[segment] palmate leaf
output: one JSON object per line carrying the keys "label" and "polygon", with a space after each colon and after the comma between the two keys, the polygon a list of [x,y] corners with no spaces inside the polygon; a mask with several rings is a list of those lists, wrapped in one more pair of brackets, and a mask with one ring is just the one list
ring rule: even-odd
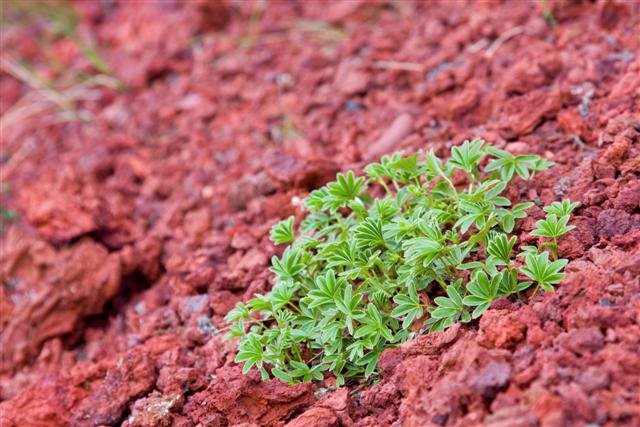
{"label": "palmate leaf", "polygon": [[540,220],[536,222],[536,229],[531,232],[531,235],[540,236],[540,237],[557,238],[565,234],[575,228],[575,226],[568,226],[567,224],[570,219],[568,215],[558,218],[554,213],[550,213],[544,220]]}
{"label": "palmate leaf", "polygon": [[551,161],[548,161],[542,158],[541,158],[536,159],[536,160],[531,168],[532,171],[543,171],[555,165],[555,163]]}
{"label": "palmate leaf", "polygon": [[231,339],[240,337],[244,338],[246,334],[245,333],[245,319],[239,319],[229,327],[229,332],[223,337],[226,339]]}
{"label": "palmate leaf", "polygon": [[484,141],[481,139],[476,139],[470,142],[466,140],[461,146],[455,146],[451,148],[451,156],[446,166],[463,170],[471,174],[475,172],[482,159],[486,156],[486,152],[484,149]]}
{"label": "palmate leaf", "polygon": [[250,315],[249,311],[247,307],[243,302],[238,302],[234,308],[227,313],[225,317],[225,321],[230,322],[235,322],[241,319],[249,319]]}
{"label": "palmate leaf", "polygon": [[287,282],[281,282],[276,285],[273,289],[270,295],[270,301],[272,305],[272,310],[277,310],[281,308],[290,303],[294,295],[294,290],[292,286]]}
{"label": "palmate leaf", "polygon": [[328,246],[327,247],[325,254],[327,261],[326,267],[330,269],[339,268],[341,267],[347,269],[355,267],[357,263],[356,247],[354,241],[342,241]]}
{"label": "palmate leaf", "polygon": [[419,264],[425,266],[429,265],[437,256],[442,248],[441,244],[426,237],[418,237],[410,239],[404,241],[403,246],[406,261],[412,264]]}
{"label": "palmate leaf", "polygon": [[251,333],[246,336],[244,340],[240,343],[238,352],[235,359],[236,363],[244,362],[242,371],[246,374],[254,365],[261,367],[263,359],[263,347],[259,337],[257,334]]}
{"label": "palmate leaf", "polygon": [[316,283],[317,288],[310,291],[309,294],[309,308],[324,307],[335,308],[337,299],[345,285],[344,280],[340,279],[336,279],[335,272],[332,270],[328,270],[324,276],[317,276]]}
{"label": "palmate leaf", "polygon": [[378,179],[391,178],[391,172],[383,165],[379,163],[374,163],[367,166],[364,170],[367,175],[372,179],[376,180]]}
{"label": "palmate leaf", "polygon": [[569,202],[571,201],[566,199],[561,202],[554,202],[544,208],[544,211],[548,214],[553,214],[557,216],[555,217],[561,218],[569,215],[579,204],[578,202]]}
{"label": "palmate leaf", "polygon": [[447,297],[438,297],[433,300],[437,306],[431,313],[432,317],[439,318],[450,317],[463,310],[464,308],[462,298],[455,286],[449,285],[446,289]]}
{"label": "palmate leaf", "polygon": [[506,182],[510,181],[513,177],[515,173],[523,179],[529,179],[531,175],[531,171],[538,171],[545,170],[554,164],[551,162],[545,161],[537,156],[533,155],[523,155],[515,156],[507,151],[492,147],[488,147],[487,151],[496,158],[489,161],[485,171],[489,172],[496,171],[499,173],[501,179]]}
{"label": "palmate leaf", "polygon": [[348,360],[354,362],[364,357],[365,345],[364,341],[360,340],[355,340],[346,348],[347,352]]}
{"label": "palmate leaf", "polygon": [[472,313],[472,318],[478,318],[491,304],[497,297],[500,284],[503,275],[499,273],[490,278],[482,271],[478,271],[475,275],[474,280],[467,285],[467,289],[470,294],[463,299],[464,305],[475,307],[474,311]]}
{"label": "palmate leaf", "polygon": [[511,210],[504,209],[500,209],[496,211],[499,221],[504,232],[509,233],[513,231],[515,224],[515,220],[527,217],[525,211],[535,204],[531,202],[526,202],[514,205]]}
{"label": "palmate leaf", "polygon": [[509,238],[503,233],[498,233],[490,238],[487,248],[487,251],[489,255],[494,257],[500,261],[502,265],[508,264],[510,262],[512,251],[515,245],[517,239],[516,235]]}
{"label": "palmate leaf", "polygon": [[459,206],[464,212],[468,212],[464,216],[460,217],[453,227],[459,227],[462,234],[466,233],[473,224],[480,230],[486,224],[486,219],[491,213],[492,209],[491,205],[484,203],[483,204],[477,203],[472,203],[462,201]]}
{"label": "palmate leaf", "polygon": [[301,251],[288,247],[283,254],[282,258],[280,259],[276,256],[272,257],[272,264],[271,271],[275,273],[279,281],[289,281],[294,280],[296,276],[304,270],[305,266],[301,259]]}
{"label": "palmate leaf", "polygon": [[418,153],[413,155],[404,157],[400,157],[390,162],[389,167],[392,172],[392,178],[393,178],[400,183],[406,184],[419,175],[420,172],[418,166]]}
{"label": "palmate leaf", "polygon": [[369,303],[367,307],[366,314],[361,320],[362,325],[355,331],[354,338],[370,337],[376,339],[376,343],[381,337],[385,339],[389,342],[393,342],[393,334],[386,324],[375,304]]}
{"label": "palmate leaf", "polygon": [[310,368],[306,363],[293,360],[290,363],[293,369],[290,371],[290,375],[295,378],[300,378],[304,381],[309,381],[314,380],[321,381],[324,377],[321,371],[322,367],[321,365],[317,365]]}
{"label": "palmate leaf", "polygon": [[379,179],[388,178],[393,179],[394,175],[393,171],[394,167],[394,163],[401,159],[403,155],[402,151],[393,153],[392,155],[383,155],[379,163],[373,163],[365,167],[364,171],[368,175],[375,180]]}
{"label": "palmate leaf", "polygon": [[247,307],[254,313],[266,311],[273,311],[273,307],[271,298],[263,295],[256,294],[251,300],[246,303]]}
{"label": "palmate leaf", "polygon": [[364,181],[363,177],[356,178],[353,172],[351,170],[345,175],[339,172],[336,177],[336,181],[327,184],[327,193],[323,200],[327,208],[334,210],[340,207],[344,207],[352,200],[358,196],[363,189]]}
{"label": "palmate leaf", "polygon": [[545,290],[552,291],[554,284],[558,284],[564,277],[564,273],[561,273],[561,271],[569,261],[565,259],[561,259],[551,262],[549,260],[549,252],[543,252],[539,254],[529,253],[525,256],[526,265],[520,268],[520,271],[530,278]]}
{"label": "palmate leaf", "polygon": [[386,198],[381,200],[375,200],[372,212],[372,218],[377,218],[384,222],[389,220],[397,215],[400,211],[394,200],[391,198]]}
{"label": "palmate leaf", "polygon": [[338,309],[342,314],[344,318],[344,323],[348,330],[349,334],[354,335],[354,321],[361,318],[363,314],[360,308],[362,300],[362,295],[358,294],[354,295],[352,285],[348,284],[344,289],[342,298],[336,299],[336,305]]}
{"label": "palmate leaf", "polygon": [[529,287],[530,287],[533,282],[529,281],[521,282],[518,281],[518,273],[516,269],[509,269],[501,271],[501,279],[499,288],[498,295],[502,297],[507,297],[513,294],[523,291]]}
{"label": "palmate leaf", "polygon": [[410,218],[406,218],[399,216],[394,218],[390,222],[383,224],[383,234],[385,239],[392,240],[401,240],[405,237],[410,235],[414,233],[418,227],[420,219]]}
{"label": "palmate leaf", "polygon": [[427,323],[427,324],[432,332],[443,330],[452,324],[456,322],[468,314],[465,310],[462,297],[454,285],[449,285],[446,289],[447,297],[437,297],[433,300],[437,305],[428,309],[431,316]]}
{"label": "palmate leaf", "polygon": [[272,227],[270,234],[270,240],[277,245],[294,242],[295,238],[293,227],[295,217],[291,216],[285,220],[279,222]]}
{"label": "palmate leaf", "polygon": [[329,194],[327,187],[322,187],[322,188],[312,191],[310,195],[304,201],[305,205],[309,211],[313,213],[320,211],[324,209],[325,201]]}
{"label": "palmate leaf", "polygon": [[382,229],[382,223],[380,219],[368,218],[355,228],[354,236],[356,243],[356,247],[359,249],[373,249],[385,245],[384,235]]}
{"label": "palmate leaf", "polygon": [[320,332],[320,337],[319,342],[326,345],[327,344],[335,341],[338,337],[344,327],[344,325],[340,323],[336,322],[329,322],[328,324],[323,326],[322,330]]}
{"label": "palmate leaf", "polygon": [[377,362],[379,358],[382,351],[380,350],[374,350],[369,352],[354,362],[359,366],[364,367],[364,377],[367,378],[371,376],[375,370]]}
{"label": "palmate leaf", "polygon": [[410,282],[407,286],[408,294],[398,294],[392,300],[397,304],[391,313],[391,316],[403,319],[402,328],[405,329],[409,328],[412,323],[423,315],[423,308],[416,291],[416,287],[414,282]]}

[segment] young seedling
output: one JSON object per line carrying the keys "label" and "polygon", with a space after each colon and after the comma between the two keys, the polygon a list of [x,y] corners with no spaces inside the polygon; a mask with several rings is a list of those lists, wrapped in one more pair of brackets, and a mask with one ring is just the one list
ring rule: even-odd
{"label": "young seedling", "polygon": [[549,252],[543,252],[541,253],[528,253],[525,257],[526,265],[521,268],[521,271],[527,276],[537,283],[537,286],[549,291],[553,290],[553,285],[559,283],[565,275],[561,272],[569,260],[561,259],[551,262],[549,260]]}
{"label": "young seedling", "polygon": [[[275,225],[270,236],[274,244],[288,244],[281,257],[272,257],[273,290],[238,305],[225,318],[232,324],[226,337],[239,338],[239,350],[235,361],[244,363],[243,372],[257,367],[263,379],[275,377],[290,383],[323,379],[330,372],[340,386],[348,379],[367,378],[375,373],[378,359],[384,349],[409,340],[413,326],[424,323],[429,331],[441,331],[456,322],[468,322],[481,316],[497,298],[518,295],[534,283],[537,289],[551,290],[563,277],[562,270],[568,261],[557,259],[557,239],[573,228],[568,223],[571,212],[577,205],[568,201],[555,202],[545,208],[547,215],[532,234],[545,239],[539,246],[519,247],[524,265],[513,255],[518,247],[517,237],[512,234],[517,220],[526,217],[526,210],[534,204],[526,201],[514,204],[502,193],[515,178],[526,180],[553,164],[536,156],[515,156],[477,139],[452,148],[450,157],[445,163],[431,151],[405,156],[398,152],[365,167],[366,176],[358,177],[351,171],[337,175],[336,181],[312,192],[304,202],[309,214],[297,227],[292,216]],[[466,176],[466,183],[454,185],[454,172]],[[421,301],[434,301],[427,306]]]}
{"label": "young seedling", "polygon": [[577,207],[578,203],[572,203],[566,199],[562,202],[555,202],[543,209],[547,214],[545,219],[536,222],[536,229],[530,234],[537,236],[552,239],[542,244],[550,248],[555,261],[558,257],[558,249],[557,242],[558,238],[575,228],[573,225],[567,225],[570,218],[570,213]]}

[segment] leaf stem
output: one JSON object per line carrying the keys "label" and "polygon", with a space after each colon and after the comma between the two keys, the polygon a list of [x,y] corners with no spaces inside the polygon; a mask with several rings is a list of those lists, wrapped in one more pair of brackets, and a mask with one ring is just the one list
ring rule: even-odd
{"label": "leaf stem", "polygon": [[382,178],[379,178],[377,181],[384,189],[388,195],[392,195],[393,194],[387,185]]}

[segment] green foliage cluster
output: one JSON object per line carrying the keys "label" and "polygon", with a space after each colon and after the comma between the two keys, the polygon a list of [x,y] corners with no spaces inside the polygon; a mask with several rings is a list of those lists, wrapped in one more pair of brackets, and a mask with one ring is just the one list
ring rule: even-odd
{"label": "green foliage cluster", "polygon": [[[296,231],[293,216],[276,224],[270,236],[274,244],[288,244],[281,257],[273,256],[271,270],[275,275],[275,285],[270,293],[256,296],[245,304],[239,303],[225,318],[232,324],[227,337],[240,337],[236,362],[243,362],[245,374],[255,365],[265,380],[273,376],[288,382],[320,380],[328,370],[343,384],[345,379],[372,376],[382,350],[411,338],[411,326],[426,319],[425,328],[431,331],[443,330],[457,321],[467,322],[479,317],[495,299],[519,293],[533,285],[550,291],[563,277],[562,269],[568,261],[557,258],[557,239],[574,227],[567,225],[571,211],[577,206],[568,201],[556,202],[546,207],[547,217],[539,222],[533,234],[542,238],[539,247],[527,246],[516,256],[517,237],[512,235],[516,219],[524,218],[531,202],[512,204],[502,193],[515,176],[525,179],[553,164],[537,156],[515,156],[477,139],[452,148],[450,159],[444,163],[431,151],[406,156],[396,153],[366,167],[366,177],[356,177],[353,172],[337,175],[336,181],[312,192],[304,202],[309,212]],[[456,187],[453,183],[454,173],[466,176],[466,184]],[[434,305],[428,305],[427,291],[433,298]]]}

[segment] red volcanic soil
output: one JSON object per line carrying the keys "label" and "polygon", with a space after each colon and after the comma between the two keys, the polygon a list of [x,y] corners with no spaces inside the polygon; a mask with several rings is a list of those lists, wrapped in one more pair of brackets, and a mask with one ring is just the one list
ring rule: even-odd
{"label": "red volcanic soil", "polygon": [[[59,16],[42,7],[4,7],[0,84],[2,193],[0,422],[1,426],[202,426],[249,425],[466,426],[640,426],[640,3],[632,1],[548,1],[556,27],[546,24],[543,2],[307,1],[77,1],[72,5],[80,18],[74,31],[55,29]],[[479,321],[415,339],[382,355],[380,381],[335,389],[330,382],[289,386],[278,381],[261,382],[256,371],[244,377],[234,361],[236,342],[224,340],[224,314],[238,302],[270,288],[269,260],[276,250],[266,236],[272,223],[291,214],[304,215],[296,201],[343,169],[361,169],[366,163],[394,150],[432,148],[443,156],[453,144],[478,136],[515,153],[536,153],[558,164],[529,182],[520,182],[511,194],[546,203],[565,198],[581,202],[571,222],[578,228],[560,243],[561,255],[571,260],[558,290],[524,301],[498,301]],[[529,233],[542,212],[535,206],[517,227],[521,243],[536,241]]]}

